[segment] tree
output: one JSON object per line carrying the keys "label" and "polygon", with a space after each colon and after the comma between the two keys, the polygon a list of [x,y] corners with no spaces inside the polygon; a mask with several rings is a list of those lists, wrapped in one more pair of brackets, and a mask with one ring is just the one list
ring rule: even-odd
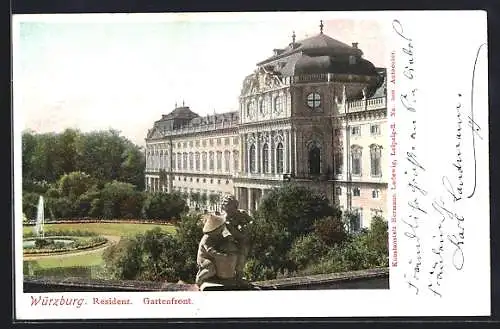
{"label": "tree", "polygon": [[201,201],[201,196],[199,192],[191,192],[190,197],[190,198],[195,205],[195,208],[199,209],[200,199]]}
{"label": "tree", "polygon": [[[92,213],[101,212],[103,217],[108,219],[119,218],[129,218],[138,217],[142,208],[142,198],[139,192],[134,185],[117,181],[113,181],[105,184],[104,188],[101,191],[99,200],[91,204]],[[102,206],[102,209],[98,209],[97,206]]]}
{"label": "tree", "polygon": [[206,207],[207,202],[208,198],[207,194],[205,193],[201,193],[200,200],[201,205],[202,207]]}
{"label": "tree", "polygon": [[340,217],[341,211],[329,205],[328,200],[324,195],[302,186],[293,184],[287,184],[280,188],[273,189],[263,198],[259,207],[255,214],[254,222],[249,231],[252,245],[249,257],[257,260],[262,273],[268,275],[295,271],[297,266],[288,254],[295,240],[314,231],[314,224],[319,220],[329,216],[335,218]]}
{"label": "tree", "polygon": [[144,217],[148,219],[159,220],[171,220],[175,218],[179,219],[181,215],[189,210],[184,199],[177,193],[155,192],[157,193],[149,193],[144,203],[142,211]]}
{"label": "tree", "polygon": [[216,211],[218,211],[218,204],[220,200],[220,195],[216,193],[213,193],[208,196],[209,202],[212,208]]}

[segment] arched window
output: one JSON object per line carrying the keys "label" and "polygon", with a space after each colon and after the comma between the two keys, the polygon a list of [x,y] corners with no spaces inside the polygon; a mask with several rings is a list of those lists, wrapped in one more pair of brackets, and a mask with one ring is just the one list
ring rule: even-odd
{"label": "arched window", "polygon": [[358,196],[359,198],[360,194],[360,188],[358,187],[354,187],[353,190],[353,196]]}
{"label": "arched window", "polygon": [[193,157],[193,153],[191,151],[189,154],[189,170],[193,170],[194,169],[193,162],[194,161]]}
{"label": "arched window", "polygon": [[267,143],[266,142],[263,146],[262,150],[263,164],[263,172],[265,173],[269,173],[269,148]]}
{"label": "arched window", "polygon": [[217,159],[216,157],[217,163],[217,171],[222,171],[222,153],[221,151],[217,151]]}
{"label": "arched window", "polygon": [[361,174],[361,165],[362,149],[361,147],[357,145],[353,145],[351,150],[352,166],[352,175],[360,176]]}
{"label": "arched window", "polygon": [[172,155],[172,168],[174,171],[177,167],[176,166],[176,155],[174,152]]}
{"label": "arched window", "polygon": [[207,154],[208,153],[204,152],[202,154],[202,170],[205,171],[207,170]]}
{"label": "arched window", "polygon": [[239,168],[239,152],[235,150],[236,151],[233,151],[234,170],[234,172],[238,172]]}
{"label": "arched window", "polygon": [[312,175],[316,175],[320,174],[320,167],[321,163],[320,154],[320,150],[318,146],[316,145],[312,145],[309,150],[309,156],[308,160],[309,164],[309,173]]}
{"label": "arched window", "polygon": [[376,177],[380,177],[381,175],[381,152],[382,146],[373,144],[370,147],[371,168],[371,176]]}
{"label": "arched window", "polygon": [[224,153],[225,172],[230,172],[230,151],[226,150]]}
{"label": "arched window", "polygon": [[177,154],[177,168],[179,171],[182,170],[182,155],[179,151]]}
{"label": "arched window", "polygon": [[209,170],[214,170],[214,152],[209,152]]}
{"label": "arched window", "polygon": [[278,96],[274,98],[274,109],[275,113],[281,113],[283,110],[283,101],[281,96]]}
{"label": "arched window", "polygon": [[200,153],[196,152],[198,153],[195,153],[195,170],[198,171],[200,170]]}
{"label": "arched window", "polygon": [[256,171],[256,148],[254,144],[253,143],[250,147],[249,151],[250,163],[250,171],[251,173],[255,173]]}
{"label": "arched window", "polygon": [[187,170],[188,166],[188,154],[189,153],[185,152],[183,154],[183,169],[186,170]]}
{"label": "arched window", "polygon": [[284,169],[283,165],[284,163],[284,150],[283,145],[281,142],[277,144],[276,151],[276,165],[277,173],[279,174],[283,173]]}

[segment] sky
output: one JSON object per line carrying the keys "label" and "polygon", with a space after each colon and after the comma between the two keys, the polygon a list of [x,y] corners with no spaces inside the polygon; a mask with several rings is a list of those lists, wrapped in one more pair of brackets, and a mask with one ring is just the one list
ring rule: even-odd
{"label": "sky", "polygon": [[67,128],[75,128],[86,131],[114,128],[136,144],[143,145],[147,131],[154,122],[183,103],[199,115],[236,111],[238,107],[238,99],[244,77],[252,73],[257,63],[271,56],[274,48],[284,48],[291,42],[293,30],[298,41],[319,33],[320,19],[324,21],[324,34],[348,44],[357,41],[366,58],[377,66],[385,66],[386,56],[381,23],[373,20],[355,20],[331,17],[323,13],[259,14],[230,13],[217,15],[201,14],[139,15],[134,14],[86,15],[15,16],[13,32],[13,109],[23,122],[21,127],[38,132],[59,132]]}

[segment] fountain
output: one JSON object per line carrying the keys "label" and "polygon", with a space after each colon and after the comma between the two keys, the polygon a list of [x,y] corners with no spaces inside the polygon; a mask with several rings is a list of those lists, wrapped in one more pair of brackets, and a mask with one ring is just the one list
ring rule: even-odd
{"label": "fountain", "polygon": [[45,234],[44,231],[44,201],[43,196],[40,196],[39,199],[37,210],[37,215],[35,229],[35,233],[38,238],[44,239]]}

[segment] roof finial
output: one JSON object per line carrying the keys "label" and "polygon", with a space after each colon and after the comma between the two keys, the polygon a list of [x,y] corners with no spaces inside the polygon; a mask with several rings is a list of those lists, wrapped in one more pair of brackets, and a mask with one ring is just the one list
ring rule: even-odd
{"label": "roof finial", "polygon": [[175,108],[177,108],[177,102],[175,102]]}
{"label": "roof finial", "polygon": [[292,44],[295,44],[296,37],[295,32],[296,31],[293,31],[292,38]]}
{"label": "roof finial", "polygon": [[185,106],[184,99],[182,102],[182,106],[184,107]]}
{"label": "roof finial", "polygon": [[323,26],[324,28],[323,22],[324,21],[320,20],[320,26],[319,24],[320,30],[320,34],[323,34]]}

